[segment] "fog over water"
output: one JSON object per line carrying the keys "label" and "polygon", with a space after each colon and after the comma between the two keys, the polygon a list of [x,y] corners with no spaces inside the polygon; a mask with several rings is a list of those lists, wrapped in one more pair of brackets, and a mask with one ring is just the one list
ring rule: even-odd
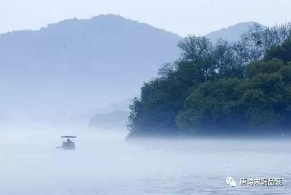
{"label": "fog over water", "polygon": [[[54,127],[33,128],[28,127],[10,127],[2,128],[0,132],[0,163],[0,183],[1,195],[99,195],[111,195],[115,194],[134,195],[152,194],[156,195],[165,194],[239,194],[251,194],[255,195],[262,194],[290,194],[291,184],[291,147],[290,140],[281,139],[273,140],[223,140],[203,139],[171,141],[137,141],[133,143],[129,143],[124,140],[127,132],[123,131],[116,133],[106,133],[82,127]],[[279,177],[283,178],[283,187],[246,187],[238,186],[234,188],[225,185],[225,178],[231,176],[239,183],[239,178],[270,178]],[[77,136],[76,142],[76,151],[57,150],[55,147],[60,145],[63,140],[59,137],[65,134],[72,134]]]}

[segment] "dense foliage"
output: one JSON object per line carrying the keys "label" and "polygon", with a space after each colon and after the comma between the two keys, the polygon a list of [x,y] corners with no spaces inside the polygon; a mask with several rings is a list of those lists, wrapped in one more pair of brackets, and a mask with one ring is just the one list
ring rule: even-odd
{"label": "dense foliage", "polygon": [[182,57],[175,62],[164,65],[159,72],[159,77],[145,83],[141,89],[141,98],[135,98],[130,106],[131,111],[128,126],[132,134],[168,134],[172,133],[179,134],[208,133],[213,134],[232,133],[236,134],[291,131],[291,24],[286,24],[270,28],[265,28],[258,25],[252,26],[246,33],[241,36],[241,40],[235,43],[229,43],[224,40],[219,40],[214,44],[204,37],[189,36],[179,43]]}

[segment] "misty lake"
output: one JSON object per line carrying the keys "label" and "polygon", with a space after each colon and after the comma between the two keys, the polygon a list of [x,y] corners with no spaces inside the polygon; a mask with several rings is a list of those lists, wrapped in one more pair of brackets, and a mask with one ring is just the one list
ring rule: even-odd
{"label": "misty lake", "polygon": [[[150,194],[159,195],[184,194],[189,195],[212,194],[235,195],[250,194],[254,195],[265,194],[290,194],[291,184],[291,141],[284,140],[217,140],[160,141],[144,142],[140,145],[124,142],[125,133],[115,134],[94,133],[88,130],[74,132],[77,136],[76,143],[77,149],[73,151],[58,150],[54,148],[62,143],[60,136],[70,131],[53,131],[49,130],[39,131],[15,131],[0,132],[1,139],[0,144],[0,183],[1,195],[122,195],[141,195]],[[231,176],[239,183],[239,178],[274,178],[278,177],[283,179],[283,186],[279,187],[253,186],[242,186],[238,185],[234,188],[225,185],[225,178]]]}

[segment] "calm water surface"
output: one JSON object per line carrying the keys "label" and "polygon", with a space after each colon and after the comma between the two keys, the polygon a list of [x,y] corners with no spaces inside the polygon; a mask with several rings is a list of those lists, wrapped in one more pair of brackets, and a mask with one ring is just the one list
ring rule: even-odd
{"label": "calm water surface", "polygon": [[[159,195],[183,194],[192,195],[211,194],[236,195],[248,194],[252,195],[291,194],[291,142],[283,139],[274,141],[266,140],[208,140],[174,141],[158,141],[144,142],[139,145],[126,143],[123,135],[92,133],[86,131],[74,132],[78,137],[76,141],[77,149],[73,151],[66,151],[54,149],[63,141],[58,137],[65,132],[42,132],[26,132],[0,133],[0,183],[1,195],[121,195],[144,195],[148,194]],[[225,185],[225,179],[229,175],[239,182],[239,178],[270,178],[279,177],[283,178],[283,187],[246,187],[238,186],[234,188]]]}

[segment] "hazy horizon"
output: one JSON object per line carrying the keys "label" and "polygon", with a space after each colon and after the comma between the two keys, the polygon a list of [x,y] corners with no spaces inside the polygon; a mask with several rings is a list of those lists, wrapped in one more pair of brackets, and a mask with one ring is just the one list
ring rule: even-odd
{"label": "hazy horizon", "polygon": [[24,1],[16,0],[12,2],[8,1],[3,2],[0,11],[0,33],[4,33],[13,31],[30,29],[35,30],[45,27],[49,24],[56,23],[63,20],[76,18],[81,19],[88,19],[92,17],[104,14],[113,14],[122,16],[126,18],[145,23],[164,30],[179,34],[181,36],[192,34],[204,35],[210,32],[224,28],[238,23],[254,21],[269,26],[286,22],[291,19],[285,16],[291,6],[291,2],[287,0],[279,0],[275,3],[280,6],[280,11],[275,14],[271,14],[274,10],[274,5],[272,1],[267,2],[262,0],[254,1],[249,0],[238,2],[228,0],[226,1],[212,0],[200,1],[196,0],[170,1],[163,0],[158,3],[152,0],[144,2],[139,2],[131,0],[124,2],[120,2],[116,0],[110,0],[105,2],[89,0],[81,1],[71,1],[65,0],[61,2],[56,0],[48,1],[42,1],[32,0]]}

